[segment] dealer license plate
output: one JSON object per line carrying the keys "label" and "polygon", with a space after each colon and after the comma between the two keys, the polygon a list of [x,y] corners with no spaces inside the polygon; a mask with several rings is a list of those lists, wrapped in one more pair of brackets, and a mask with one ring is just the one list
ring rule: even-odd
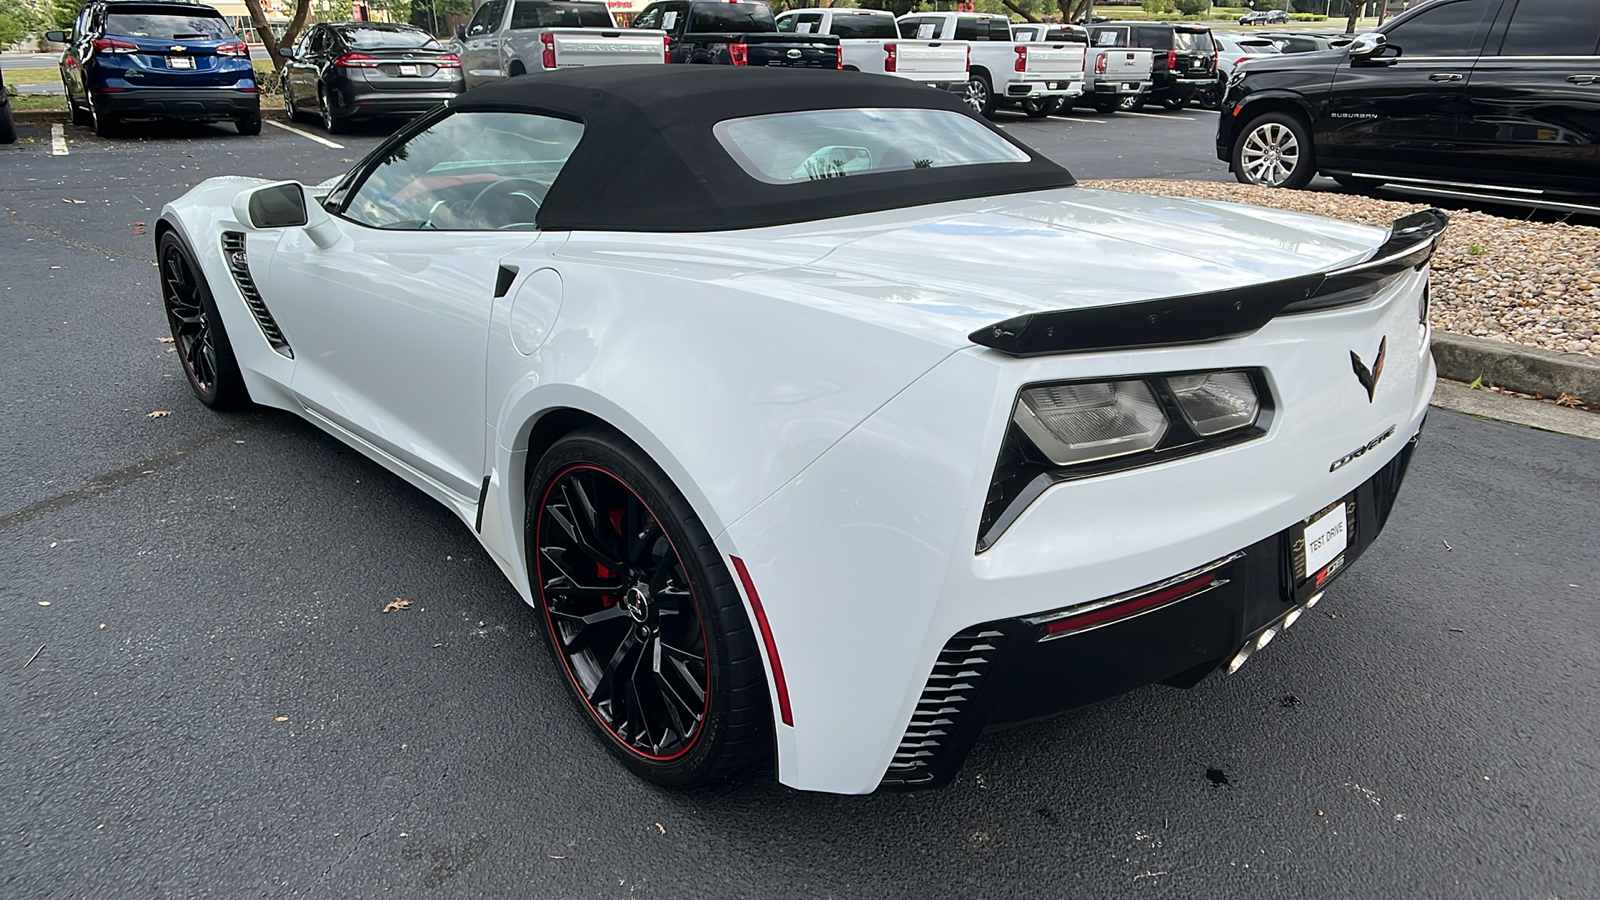
{"label": "dealer license plate", "polygon": [[166,58],[168,67],[174,69],[191,69],[195,68],[194,59],[189,57],[170,56]]}
{"label": "dealer license plate", "polygon": [[413,64],[401,64],[399,67],[399,74],[402,76],[417,76],[419,72],[418,66]]}
{"label": "dealer license plate", "polygon": [[1330,575],[1336,568],[1349,544],[1354,521],[1354,497],[1346,497],[1321,511],[1301,524],[1292,535],[1291,551],[1294,563],[1296,584],[1327,570]]}

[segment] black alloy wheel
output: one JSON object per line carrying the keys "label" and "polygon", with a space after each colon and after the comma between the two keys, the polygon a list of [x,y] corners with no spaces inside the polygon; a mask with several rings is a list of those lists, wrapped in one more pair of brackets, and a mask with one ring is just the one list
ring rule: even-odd
{"label": "black alloy wheel", "polygon": [[285,113],[287,118],[291,124],[297,122],[301,117],[301,112],[296,108],[293,97],[293,90],[287,79],[284,79],[282,84],[284,93],[284,101]]}
{"label": "black alloy wheel", "polygon": [[249,403],[249,396],[223,324],[203,275],[190,253],[174,232],[162,235],[158,248],[163,300],[175,347],[191,388],[203,404],[216,409],[236,408]]}
{"label": "black alloy wheel", "polygon": [[341,134],[347,131],[347,121],[334,113],[326,87],[318,86],[319,109],[324,130],[331,134]]}
{"label": "black alloy wheel", "polygon": [[683,497],[660,470],[636,448],[610,431],[584,430],[559,440],[540,462],[530,482],[527,529],[530,571],[552,651],[564,670],[573,696],[610,750],[639,775],[666,786],[700,785],[747,767],[769,751],[771,714],[762,662],[739,595],[714,543]]}

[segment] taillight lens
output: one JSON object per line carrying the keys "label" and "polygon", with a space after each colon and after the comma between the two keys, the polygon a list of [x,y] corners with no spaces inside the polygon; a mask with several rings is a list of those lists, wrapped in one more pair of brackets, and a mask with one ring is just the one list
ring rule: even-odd
{"label": "taillight lens", "polygon": [[107,38],[99,38],[92,41],[93,48],[97,53],[118,54],[129,54],[138,52],[138,47],[130,42]]}
{"label": "taillight lens", "polygon": [[1241,370],[1168,377],[1167,383],[1187,423],[1199,436],[1206,437],[1254,424],[1260,412],[1261,404],[1250,375]]}
{"label": "taillight lens", "polygon": [[885,72],[892,73],[897,71],[897,45],[893,43],[889,43],[882,46],[887,56],[884,63]]}
{"label": "taillight lens", "polygon": [[843,52],[842,45],[836,45],[836,69],[843,70]]}
{"label": "taillight lens", "polygon": [[458,56],[454,54],[448,54],[441,57],[436,61],[436,65],[441,68],[461,68],[461,62]]}
{"label": "taillight lens", "polygon": [[1176,68],[1177,62],[1177,55],[1176,50],[1169,50],[1167,58],[1167,66],[1169,70]]}
{"label": "taillight lens", "polygon": [[1108,55],[1103,53],[1097,58],[1095,69],[1097,74],[1104,74],[1107,72],[1108,60]]}
{"label": "taillight lens", "polygon": [[739,66],[747,66],[749,61],[748,56],[748,45],[743,43],[734,43],[729,45],[730,59],[732,65]]}
{"label": "taillight lens", "polygon": [[540,33],[540,40],[542,47],[542,65],[544,69],[553,70],[557,68],[556,56],[554,42],[554,35],[548,32]]}
{"label": "taillight lens", "polygon": [[1055,465],[1068,466],[1146,451],[1156,447],[1170,426],[1159,401],[1144,380],[1122,380],[1092,383],[1045,385],[1023,390],[1013,410],[1013,421],[1044,455]]}
{"label": "taillight lens", "polygon": [[351,53],[339,57],[334,60],[334,66],[346,68],[376,68],[379,64],[378,59],[359,53]]}
{"label": "taillight lens", "polygon": [[663,36],[663,63],[671,63],[670,36]]}
{"label": "taillight lens", "polygon": [[968,70],[970,71],[971,53],[971,47],[969,44],[966,49],[966,65]]}
{"label": "taillight lens", "polygon": [[1213,69],[1216,69],[1219,65],[1220,55],[1220,51],[1214,51],[1213,56]]}
{"label": "taillight lens", "polygon": [[216,48],[216,54],[220,56],[236,58],[249,58],[249,49],[247,44],[243,42],[236,42],[221,45]]}
{"label": "taillight lens", "polygon": [[1015,72],[1025,72],[1027,67],[1027,46],[1017,46],[1014,48],[1016,55],[1016,59],[1014,65]]}

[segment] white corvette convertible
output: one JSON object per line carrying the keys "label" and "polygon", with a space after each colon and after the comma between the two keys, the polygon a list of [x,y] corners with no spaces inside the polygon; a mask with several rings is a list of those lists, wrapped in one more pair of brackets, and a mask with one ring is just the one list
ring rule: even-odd
{"label": "white corvette convertible", "polygon": [[947,782],[984,728],[1037,718],[1153,683],[1190,686],[1215,669],[1233,670],[1295,620],[1384,527],[1421,428],[1434,381],[1427,320],[1428,262],[1445,218],[1426,211],[1380,229],[1228,204],[1095,192],[942,94],[892,78],[833,72],[611,67],[529,76],[472,92],[402,129],[327,190],[241,178],[212,178],[165,208],[155,231],[167,313],[193,391],[211,407],[265,404],[302,415],[455,510],[546,624],[554,659],[600,740],[636,772],[664,784],[699,784],[776,754],[778,779],[798,788],[853,794]]}

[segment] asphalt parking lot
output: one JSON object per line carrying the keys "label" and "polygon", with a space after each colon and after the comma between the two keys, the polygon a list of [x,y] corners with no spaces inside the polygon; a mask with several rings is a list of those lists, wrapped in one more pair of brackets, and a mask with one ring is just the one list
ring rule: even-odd
{"label": "asphalt parking lot", "polygon": [[[251,139],[226,126],[144,129],[109,143],[80,128],[22,124],[22,143],[0,149],[0,383],[5,386],[0,526],[0,897],[60,896],[1023,897],[1583,898],[1600,896],[1600,716],[1600,561],[1594,500],[1600,493],[1600,444],[1435,410],[1388,531],[1311,614],[1233,677],[1212,677],[1188,692],[1153,687],[1043,723],[985,737],[954,784],[938,792],[848,798],[796,793],[759,774],[711,792],[677,793],[645,786],[614,764],[579,721],[527,609],[457,520],[410,487],[308,424],[274,411],[216,415],[194,402],[168,349],[148,234],[162,203],[208,176],[236,173],[316,182],[337,174],[382,139],[379,131],[329,138],[313,125],[295,127],[338,148],[271,125]],[[1228,177],[1210,149],[1214,112],[1001,121],[1082,177]],[[380,612],[396,596],[413,601],[407,611]]]}

